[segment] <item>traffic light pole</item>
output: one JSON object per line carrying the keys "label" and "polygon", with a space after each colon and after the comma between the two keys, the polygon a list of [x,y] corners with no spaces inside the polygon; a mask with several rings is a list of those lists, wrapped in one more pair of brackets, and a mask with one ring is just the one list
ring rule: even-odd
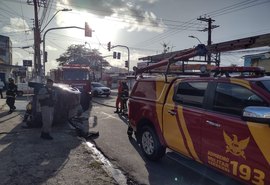
{"label": "traffic light pole", "polygon": [[128,47],[123,45],[114,45],[116,46],[111,46],[110,50],[111,49],[112,49],[116,47],[123,47],[127,49],[128,51],[128,74],[129,74],[130,60],[130,51]]}

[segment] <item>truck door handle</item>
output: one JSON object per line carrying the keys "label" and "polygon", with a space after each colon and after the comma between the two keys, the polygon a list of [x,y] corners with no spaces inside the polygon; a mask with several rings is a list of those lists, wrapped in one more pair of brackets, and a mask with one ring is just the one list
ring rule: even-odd
{"label": "truck door handle", "polygon": [[176,115],[176,112],[173,110],[168,110],[168,113],[172,115],[172,116]]}
{"label": "truck door handle", "polygon": [[215,122],[214,122],[207,120],[206,123],[212,126],[217,127],[221,127],[221,125]]}

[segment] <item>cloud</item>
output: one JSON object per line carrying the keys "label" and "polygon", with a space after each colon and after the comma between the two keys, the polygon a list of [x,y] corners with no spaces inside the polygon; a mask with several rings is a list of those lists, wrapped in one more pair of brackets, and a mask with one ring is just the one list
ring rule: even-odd
{"label": "cloud", "polygon": [[145,2],[151,4],[152,4],[158,1],[159,0],[140,0],[138,1]]}
{"label": "cloud", "polygon": [[[72,9],[77,9],[84,10],[101,18],[107,18],[124,24],[128,31],[138,31],[145,30],[150,31],[161,32],[165,29],[162,20],[158,19],[156,15],[152,12],[144,10],[140,5],[131,2],[126,0],[90,0],[92,1],[86,0],[81,0],[73,1],[69,0],[67,5],[72,7]],[[139,0],[142,2],[153,3],[157,2],[157,0]],[[136,3],[140,3],[137,0]],[[63,0],[59,2],[63,2]]]}
{"label": "cloud", "polygon": [[3,27],[3,31],[6,32],[13,32],[28,31],[30,30],[30,28],[27,23],[24,19],[17,17],[13,17],[15,18],[10,18],[10,25]]}

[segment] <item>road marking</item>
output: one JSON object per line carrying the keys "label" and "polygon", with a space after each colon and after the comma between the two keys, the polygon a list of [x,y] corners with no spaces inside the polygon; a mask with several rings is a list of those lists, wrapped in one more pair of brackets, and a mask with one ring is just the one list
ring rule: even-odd
{"label": "road marking", "polygon": [[103,114],[107,116],[100,119],[98,120],[108,119],[112,118],[117,119],[117,117],[113,116],[112,115],[102,111],[101,114]]}

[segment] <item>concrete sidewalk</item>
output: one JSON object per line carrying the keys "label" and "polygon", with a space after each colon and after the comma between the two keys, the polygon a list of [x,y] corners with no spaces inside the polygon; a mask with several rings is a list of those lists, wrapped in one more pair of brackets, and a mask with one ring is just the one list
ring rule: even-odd
{"label": "concrete sidewalk", "polygon": [[[26,185],[33,184],[37,185],[41,184],[52,185],[56,184],[60,185],[79,184],[89,184],[102,185],[117,184],[110,174],[109,176],[103,168],[103,164],[95,159],[94,160],[94,155],[88,147],[84,139],[79,137],[74,129],[70,128],[68,124],[60,124],[53,127],[52,132],[54,140],[50,141],[40,139],[40,128],[34,128],[28,129],[22,128],[22,120],[26,103],[28,101],[17,98],[15,105],[17,108],[12,114],[6,114],[9,109],[5,103],[6,99],[0,99],[0,167],[0,184],[7,185],[11,185],[15,184]],[[83,124],[87,125],[89,120],[86,120]],[[86,114],[85,116],[90,116]]]}
{"label": "concrete sidewalk", "polygon": [[4,92],[3,94],[4,98],[2,98],[4,99],[0,98],[0,113],[4,111],[6,106],[7,106],[6,103],[6,98]]}

